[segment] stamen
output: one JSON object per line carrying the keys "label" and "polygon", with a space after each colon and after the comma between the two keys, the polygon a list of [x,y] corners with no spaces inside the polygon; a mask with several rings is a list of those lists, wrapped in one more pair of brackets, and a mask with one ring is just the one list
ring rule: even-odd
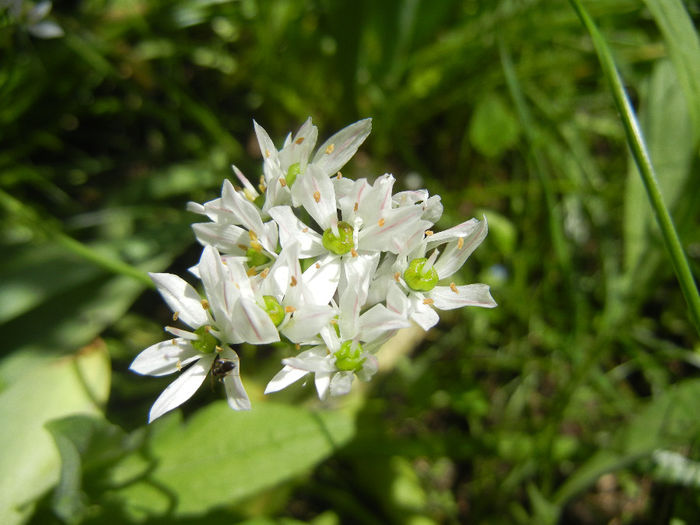
{"label": "stamen", "polygon": [[353,211],[357,212],[359,208],[359,203],[357,202],[354,203]]}
{"label": "stamen", "polygon": [[261,275],[261,277],[266,278],[268,275],[270,271],[270,268],[268,267],[264,269],[263,270],[259,275]]}
{"label": "stamen", "polygon": [[464,238],[460,237],[458,240],[457,246],[458,250],[461,250],[463,248],[464,244]]}
{"label": "stamen", "polygon": [[295,348],[296,350],[300,350],[301,348],[301,346],[298,342],[296,345],[295,343]]}
{"label": "stamen", "polygon": [[378,222],[379,227],[383,227],[385,223],[385,219],[384,218],[380,218]]}
{"label": "stamen", "polygon": [[336,177],[337,175],[337,179],[342,179],[343,177],[342,173],[339,171],[338,170]]}
{"label": "stamen", "polygon": [[271,156],[271,152],[267,149],[265,151],[265,157],[268,158]]}
{"label": "stamen", "polygon": [[352,257],[357,257],[358,255],[357,251],[354,248],[350,250],[352,251],[350,252]]}
{"label": "stamen", "polygon": [[329,155],[334,151],[335,147],[335,145],[334,144],[330,144],[330,145],[326,147],[325,152],[325,153]]}
{"label": "stamen", "polygon": [[314,192],[313,197],[316,202],[319,203],[321,199],[321,195],[319,191],[315,191],[317,192]]}
{"label": "stamen", "polygon": [[176,362],[176,366],[178,370],[178,371],[182,371],[182,367],[181,360],[178,359],[177,364]]}
{"label": "stamen", "polygon": [[250,277],[257,275],[255,268],[249,268],[246,272],[246,274]]}
{"label": "stamen", "polygon": [[238,247],[243,250],[244,250],[244,251],[248,249],[248,246],[243,244],[237,244],[237,248]]}
{"label": "stamen", "polygon": [[285,307],[285,313],[292,313],[296,311],[296,308],[290,305]]}
{"label": "stamen", "polygon": [[434,232],[430,230],[426,230],[425,233],[426,236],[428,237],[433,235],[434,233]]}
{"label": "stamen", "polygon": [[172,316],[173,321],[176,322],[178,320],[179,316],[179,312],[177,311],[175,311]]}
{"label": "stamen", "polygon": [[397,283],[400,282],[400,272],[395,272],[393,278],[394,276],[394,279]]}
{"label": "stamen", "polygon": [[304,137],[300,137],[294,142],[298,145],[300,145],[304,142],[305,138]]}
{"label": "stamen", "polygon": [[452,292],[457,293],[459,293],[456,285],[453,281],[449,286]]}
{"label": "stamen", "polygon": [[424,263],[423,268],[423,272],[427,272],[428,271],[432,268],[435,261],[439,253],[437,249],[435,249],[430,255],[426,262]]}
{"label": "stamen", "polygon": [[309,230],[309,228],[308,227],[304,227],[302,230],[303,233],[307,233]]}
{"label": "stamen", "polygon": [[281,177],[279,178],[279,182],[282,187],[286,187],[286,182],[285,178]]}
{"label": "stamen", "polygon": [[256,241],[258,238],[257,234],[252,230],[249,230],[249,237],[251,241]]}
{"label": "stamen", "polygon": [[294,287],[295,286],[297,285],[297,280],[295,276],[293,274],[291,277],[290,286]]}
{"label": "stamen", "polygon": [[426,298],[423,300],[423,304],[430,305],[432,305],[434,302],[435,301],[431,298]]}
{"label": "stamen", "polygon": [[316,269],[320,269],[321,266],[320,263],[316,262],[315,265]]}
{"label": "stamen", "polygon": [[208,301],[206,299],[202,299],[201,302],[201,306],[202,304],[203,309],[208,310],[210,306]]}

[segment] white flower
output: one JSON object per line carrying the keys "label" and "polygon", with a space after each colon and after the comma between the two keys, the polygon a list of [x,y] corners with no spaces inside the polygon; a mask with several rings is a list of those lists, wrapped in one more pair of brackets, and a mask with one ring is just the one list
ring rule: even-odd
{"label": "white flower", "polygon": [[255,302],[243,266],[233,261],[225,266],[213,246],[204,248],[198,267],[207,297],[203,300],[192,286],[176,275],[165,273],[154,273],[150,274],[160,293],[174,313],[173,319],[182,321],[194,331],[189,331],[173,327],[165,327],[175,338],[152,345],[140,353],[131,364],[130,369],[140,374],[158,376],[183,371],[181,375],[161,394],[152,407],[149,418],[149,422],[180,405],[194,394],[210,371],[216,375],[221,368],[218,364],[222,362],[231,364],[226,374],[218,374],[224,383],[229,404],[235,410],[246,410],[250,408],[250,403],[240,379],[238,357],[228,344],[242,342],[267,343],[279,340],[279,335],[267,312]]}
{"label": "white flower", "polygon": [[[497,306],[490,293],[488,285],[479,283],[459,286],[452,282],[447,285],[437,285],[459,270],[467,259],[486,237],[488,230],[486,218],[482,221],[472,219],[445,231],[425,237],[421,243],[408,253],[399,255],[392,264],[386,264],[381,268],[372,284],[372,298],[385,294],[387,305],[391,310],[407,315],[426,331],[440,320],[433,308],[448,310],[468,306],[476,306],[490,308]],[[442,246],[442,253],[437,250]]]}
{"label": "white flower", "polygon": [[374,354],[385,341],[396,333],[396,331],[409,325],[408,321],[404,316],[390,310],[380,303],[360,315],[361,308],[367,296],[370,274],[365,272],[352,275],[354,286],[348,286],[341,297],[337,324],[329,324],[320,331],[324,344],[302,352],[296,356],[281,360],[284,366],[267,385],[265,393],[272,393],[285,388],[310,373],[314,374],[315,385],[320,399],[347,394],[355,376],[367,382],[377,371],[377,362]]}

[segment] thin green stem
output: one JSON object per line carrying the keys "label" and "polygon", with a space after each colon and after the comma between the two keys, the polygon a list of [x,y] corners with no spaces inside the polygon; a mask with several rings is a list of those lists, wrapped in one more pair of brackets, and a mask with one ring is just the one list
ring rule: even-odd
{"label": "thin green stem", "polygon": [[147,273],[112,256],[108,256],[93,248],[80,242],[64,233],[49,220],[41,219],[34,210],[25,205],[20,201],[0,189],[0,205],[14,215],[19,217],[33,228],[77,255],[112,273],[124,275],[135,279],[151,288],[156,288]]}
{"label": "thin green stem", "polygon": [[633,109],[609,48],[605,40],[592,19],[579,0],[569,0],[592,38],[593,43],[604,73],[608,81],[626,133],[627,141],[643,182],[673,266],[689,309],[689,314],[699,334],[700,332],[700,296],[686,257],[670,214],[664,203],[658,184],[654,168]]}

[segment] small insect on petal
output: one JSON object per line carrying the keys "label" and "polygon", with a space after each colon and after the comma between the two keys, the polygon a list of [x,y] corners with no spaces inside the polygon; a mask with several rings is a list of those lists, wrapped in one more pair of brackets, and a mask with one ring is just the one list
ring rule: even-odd
{"label": "small insect on petal", "polygon": [[317,192],[314,192],[313,197],[316,202],[319,203],[321,199],[321,195],[319,191],[315,191]]}
{"label": "small insect on petal", "polygon": [[423,300],[423,304],[430,305],[432,305],[434,302],[435,301],[431,298],[426,298]]}
{"label": "small insect on petal", "polygon": [[213,364],[211,369],[212,377],[221,381],[227,376],[237,369],[238,365],[235,361],[217,356]]}
{"label": "small insect on petal", "polygon": [[327,146],[325,150],[325,153],[329,155],[334,151],[335,147],[335,145],[333,144],[331,144]]}
{"label": "small insect on petal", "polygon": [[456,285],[453,281],[449,286],[452,292],[457,293],[455,294],[459,293]]}

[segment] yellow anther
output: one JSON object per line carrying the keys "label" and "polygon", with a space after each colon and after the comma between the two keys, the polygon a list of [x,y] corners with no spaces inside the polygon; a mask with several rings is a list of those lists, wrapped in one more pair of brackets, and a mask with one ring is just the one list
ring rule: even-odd
{"label": "yellow anther", "polygon": [[378,222],[379,227],[383,227],[385,223],[385,219],[384,218],[380,218]]}
{"label": "yellow anther", "polygon": [[431,236],[435,233],[434,232],[430,230],[426,230],[425,233],[426,236]]}
{"label": "yellow anther", "polygon": [[285,309],[285,313],[292,313],[296,311],[296,308],[292,306],[286,306]]}
{"label": "yellow anther", "polygon": [[461,250],[463,248],[464,244],[464,240],[461,236],[458,240],[457,246],[458,250]]}
{"label": "yellow anther", "polygon": [[282,187],[286,187],[287,183],[286,184],[286,179],[282,177],[280,177],[279,180],[279,182]]}
{"label": "yellow anther", "polygon": [[304,142],[305,138],[303,137],[299,137],[301,138],[296,139],[295,143],[298,145],[300,145]]}
{"label": "yellow anther", "polygon": [[343,176],[341,172],[339,171],[338,170],[336,177],[337,175],[337,179],[339,179],[343,178]]}
{"label": "yellow anther", "polygon": [[223,349],[221,346],[217,345],[216,344],[215,349],[216,351],[220,353],[221,351],[222,353]]}
{"label": "yellow anther", "polygon": [[319,203],[321,199],[321,195],[319,191],[315,191],[317,192],[314,192],[313,197],[316,202]]}
{"label": "yellow anther", "polygon": [[296,286],[298,281],[294,275],[291,276],[290,286],[294,287],[295,286]]}
{"label": "yellow anther", "polygon": [[264,269],[262,269],[264,270],[260,273],[261,277],[266,278],[268,275],[270,271],[269,267],[268,267]]}
{"label": "yellow anther", "polygon": [[237,247],[244,251],[246,251],[248,248],[248,246],[243,244],[237,244]]}
{"label": "yellow anther", "polygon": [[330,154],[334,151],[335,147],[335,145],[334,144],[330,144],[330,145],[326,147],[325,152],[326,154]]}
{"label": "yellow anther", "polygon": [[178,370],[178,371],[182,371],[182,367],[181,360],[178,359],[177,364],[176,362],[176,366]]}
{"label": "yellow anther", "polygon": [[353,257],[357,257],[358,255],[357,251],[353,248],[352,250],[351,248],[351,256]]}
{"label": "yellow anther", "polygon": [[267,149],[265,151],[265,157],[268,158],[271,156],[271,152]]}
{"label": "yellow anther", "polygon": [[178,320],[179,316],[179,312],[177,311],[175,311],[172,316],[173,321],[176,322]]}
{"label": "yellow anther", "polygon": [[434,300],[430,298],[426,298],[423,300],[423,304],[430,305],[432,305],[434,302]]}
{"label": "yellow anther", "polygon": [[394,276],[394,279],[397,283],[400,282],[400,272],[395,272],[393,278]]}
{"label": "yellow anther", "polygon": [[302,230],[303,233],[307,233],[309,230],[309,228],[308,227],[304,227]]}
{"label": "yellow anther", "polygon": [[453,281],[449,286],[452,292],[457,293],[459,293],[456,285]]}
{"label": "yellow anther", "polygon": [[256,240],[251,240],[250,247],[251,248],[256,251],[258,252],[262,252],[263,248],[261,244]]}
{"label": "yellow anther", "polygon": [[255,268],[249,268],[246,272],[246,274],[250,277],[254,276],[256,275],[256,271]]}
{"label": "yellow anther", "polygon": [[355,202],[353,207],[353,211],[357,212],[359,208],[359,203],[357,202]]}
{"label": "yellow anther", "polygon": [[252,230],[249,230],[249,237],[251,241],[256,241],[258,238],[257,234]]}
{"label": "yellow anther", "polygon": [[296,345],[295,343],[295,348],[296,350],[300,350],[301,348],[301,346],[298,342]]}
{"label": "yellow anther", "polygon": [[320,269],[321,266],[320,263],[316,262],[315,264],[315,268],[318,269]]}
{"label": "yellow anther", "polygon": [[202,304],[203,309],[208,310],[210,306],[208,301],[206,299],[202,299],[201,302],[201,306]]}

